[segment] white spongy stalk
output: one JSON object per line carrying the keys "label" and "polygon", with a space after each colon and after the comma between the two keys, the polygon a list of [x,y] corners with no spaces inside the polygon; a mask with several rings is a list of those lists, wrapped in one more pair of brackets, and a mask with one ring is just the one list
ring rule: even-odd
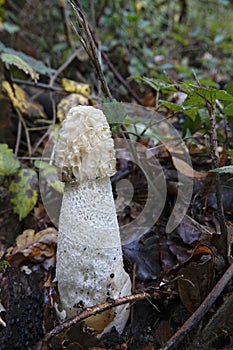
{"label": "white spongy stalk", "polygon": [[[57,263],[56,276],[62,304],[68,316],[74,316],[80,307],[89,307],[106,301],[110,298],[116,299],[123,296],[131,294],[131,284],[130,279],[123,266],[122,251],[121,246],[120,235],[109,176],[101,179],[84,181],[82,184],[72,183],[66,183],[61,210],[59,222],[59,234],[57,256]],[[123,331],[129,315],[129,308],[127,304],[114,309],[114,317],[110,317],[106,320],[104,328],[105,333],[114,325],[120,334]],[[100,326],[99,333],[103,331]],[[112,318],[112,322],[108,321]]]}

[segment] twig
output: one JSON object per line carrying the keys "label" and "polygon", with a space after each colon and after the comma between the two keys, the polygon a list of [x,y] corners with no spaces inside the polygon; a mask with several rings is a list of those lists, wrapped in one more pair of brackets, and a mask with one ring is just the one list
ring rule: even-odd
{"label": "twig", "polygon": [[15,108],[16,111],[18,115],[19,119],[19,120],[22,124],[24,128],[27,144],[29,157],[30,155],[31,157],[32,151],[31,146],[31,142],[28,128],[24,119],[19,109],[17,108]]}
{"label": "twig", "polygon": [[230,266],[212,290],[198,308],[191,316],[183,325],[168,341],[165,346],[159,350],[168,350],[172,349],[179,344],[190,331],[197,325],[219,296],[222,292],[226,286],[233,277],[233,263]]}
{"label": "twig", "polygon": [[15,152],[14,153],[15,157],[17,157],[19,149],[20,141],[21,141],[22,127],[22,123],[19,119],[18,123],[17,136],[15,148]]}
{"label": "twig", "polygon": [[104,52],[102,51],[101,53],[103,58],[115,76],[118,81],[124,86],[135,100],[140,104],[143,104],[138,96],[129,85],[125,80],[115,68],[111,61],[109,60],[108,55]]}
{"label": "twig", "polygon": [[65,92],[65,91],[62,87],[49,85],[49,84],[35,82],[27,80],[20,79],[14,78],[12,78],[12,82],[19,84],[30,86],[36,87],[37,88],[41,88],[47,90],[63,92]]}
{"label": "twig", "polygon": [[50,128],[47,128],[47,130],[37,142],[32,151],[32,154],[34,154],[38,148],[45,138],[49,135],[50,131]]}
{"label": "twig", "polygon": [[78,49],[74,51],[70,57],[57,69],[55,73],[51,78],[49,84],[50,88],[51,87],[53,86],[55,81],[60,74],[66,69],[77,56],[83,49],[84,48],[78,48]]}
{"label": "twig", "polygon": [[149,292],[145,292],[123,297],[116,300],[105,302],[92,307],[87,308],[84,310],[78,315],[68,320],[57,326],[52,330],[46,334],[43,340],[43,342],[47,342],[48,341],[53,337],[60,333],[66,329],[91,316],[93,316],[97,314],[117,306],[133,302],[150,298],[161,298],[161,290],[160,292],[156,291],[154,291],[150,293]]}

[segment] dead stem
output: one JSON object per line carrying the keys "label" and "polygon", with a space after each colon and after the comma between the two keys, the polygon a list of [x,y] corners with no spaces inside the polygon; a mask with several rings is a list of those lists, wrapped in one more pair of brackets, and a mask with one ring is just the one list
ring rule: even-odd
{"label": "dead stem", "polygon": [[[216,109],[216,103],[214,99],[210,102],[206,100],[206,107],[207,107],[210,119],[210,151],[212,162],[213,168],[218,168],[220,164],[220,160],[217,148],[218,147],[218,143],[216,127],[216,117],[215,113]],[[224,211],[222,203],[221,185],[219,173],[215,173],[216,190],[217,210],[221,233],[221,239],[223,255],[225,260],[227,260],[227,231],[225,221]]]}

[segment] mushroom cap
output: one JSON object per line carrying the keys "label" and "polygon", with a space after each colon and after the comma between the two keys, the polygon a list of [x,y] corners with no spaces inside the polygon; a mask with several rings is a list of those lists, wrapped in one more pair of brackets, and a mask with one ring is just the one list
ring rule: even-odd
{"label": "mushroom cap", "polygon": [[59,132],[59,137],[55,147],[55,156],[54,160],[57,167],[60,180],[64,182],[77,182],[79,183],[88,180],[93,180],[99,178],[103,178],[107,176],[111,176],[115,173],[116,165],[114,146],[109,126],[105,116],[102,111],[91,106],[78,106],[69,110],[68,114]]}

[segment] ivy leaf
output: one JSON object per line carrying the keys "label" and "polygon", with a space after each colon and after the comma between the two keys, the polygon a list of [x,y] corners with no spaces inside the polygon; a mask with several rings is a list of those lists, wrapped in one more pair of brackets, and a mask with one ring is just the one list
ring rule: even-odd
{"label": "ivy leaf", "polygon": [[58,180],[57,170],[55,166],[49,164],[49,163],[42,161],[36,160],[34,163],[35,166],[40,169],[40,176],[55,190],[60,193],[63,193],[64,191],[64,183]]}
{"label": "ivy leaf", "polygon": [[14,179],[11,183],[9,189],[13,197],[11,200],[13,207],[14,213],[19,214],[19,220],[21,220],[27,216],[37,203],[38,197],[38,181],[37,174],[34,170],[30,169],[21,169]]}
{"label": "ivy leaf", "polygon": [[39,79],[39,75],[26,63],[23,59],[16,55],[8,53],[2,53],[1,56],[1,60],[8,65],[13,65],[17,67],[19,69],[24,71],[25,73],[30,75],[32,80],[36,81]]}
{"label": "ivy leaf", "polygon": [[223,173],[229,173],[233,174],[233,165],[231,166],[225,166],[223,167],[210,170],[208,171],[211,172],[215,172],[220,174]]}
{"label": "ivy leaf", "polygon": [[8,148],[8,145],[6,144],[0,144],[0,175],[3,176],[11,175],[15,174],[18,169],[20,166],[20,162],[14,158],[13,150]]}

